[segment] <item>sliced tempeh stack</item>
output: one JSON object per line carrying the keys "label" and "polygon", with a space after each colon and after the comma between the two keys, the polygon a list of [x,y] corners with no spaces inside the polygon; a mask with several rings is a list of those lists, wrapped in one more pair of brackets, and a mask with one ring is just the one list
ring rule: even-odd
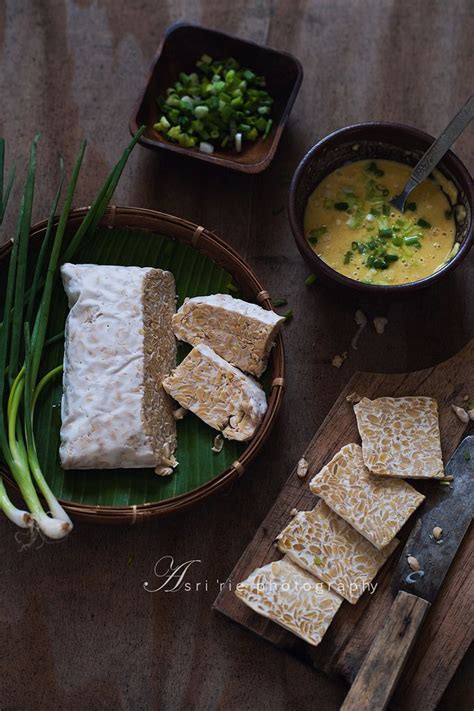
{"label": "sliced tempeh stack", "polygon": [[162,380],[176,364],[176,346],[171,323],[175,308],[175,283],[171,273],[157,269],[133,267],[64,264],[60,270],[71,310],[66,320],[60,457],[63,468],[70,469],[155,467],[158,474],[169,474],[176,463],[173,456],[176,446],[176,425],[172,413],[172,402],[161,386]]}
{"label": "sliced tempeh stack", "polygon": [[207,346],[201,343],[193,349],[173,372],[163,382],[163,387],[181,406],[191,411],[210,426],[222,432],[223,436],[229,439],[244,441],[249,439],[253,436],[267,409],[266,395],[259,383],[228,363]]}
{"label": "sliced tempeh stack", "polygon": [[233,365],[258,377],[263,373],[267,366],[268,358],[278,332],[285,319],[271,311],[225,294],[187,298],[173,318],[173,326],[176,337],[194,346],[202,343],[210,347],[220,356]]}
{"label": "sliced tempeh stack", "polygon": [[237,585],[235,593],[242,601],[256,612],[275,622],[314,646],[319,644],[342,602],[342,598],[328,589],[326,585],[314,578],[285,557],[255,570],[254,570],[247,579]]}
{"label": "sliced tempeh stack", "polygon": [[393,539],[383,550],[379,550],[323,502],[319,501],[314,510],[298,512],[276,539],[279,550],[298,565],[327,584],[329,588],[354,604],[369,586],[379,570],[397,546],[399,540]]}
{"label": "sliced tempeh stack", "polygon": [[364,464],[361,447],[356,444],[347,444],[333,458],[310,482],[311,491],[322,498],[333,510],[380,550],[387,546],[425,497],[419,493],[408,483],[400,479],[386,478],[372,475]]}
{"label": "sliced tempeh stack", "polygon": [[[344,597],[354,605],[399,543],[395,535],[424,498],[412,487],[402,480],[389,480],[371,475],[363,463],[361,446],[349,443],[311,480],[310,489],[322,498],[312,511],[297,512],[293,519],[277,537],[276,543],[285,558],[257,569],[244,581],[237,586],[236,595],[251,608],[288,629],[312,644],[319,644]],[[311,594],[298,592],[300,586]]]}
{"label": "sliced tempeh stack", "polygon": [[386,476],[404,478],[444,478],[444,471],[441,448],[437,401],[428,397],[417,396],[399,398],[383,397],[373,400],[363,398],[354,408],[361,440],[364,461],[369,470],[375,474]]}

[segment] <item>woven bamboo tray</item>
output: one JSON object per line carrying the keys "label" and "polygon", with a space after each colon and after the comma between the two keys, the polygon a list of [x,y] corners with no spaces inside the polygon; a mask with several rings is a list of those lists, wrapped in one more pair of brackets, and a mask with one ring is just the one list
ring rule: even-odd
{"label": "woven bamboo tray", "polygon": [[[280,334],[273,349],[268,368],[270,388],[268,395],[268,410],[255,436],[232,464],[204,484],[183,494],[162,500],[124,506],[92,505],[60,498],[62,504],[75,520],[104,524],[134,524],[150,518],[169,515],[191,508],[224,488],[241,476],[262,447],[273,426],[282,401],[284,385],[284,352],[282,338]],[[142,208],[109,206],[99,227],[135,230],[154,233],[191,247],[228,272],[244,298],[258,303],[267,310],[272,310],[271,299],[247,263],[227,244],[210,230],[180,218],[168,214]],[[33,255],[38,250],[45,233],[47,219],[32,226],[30,238],[30,250]],[[88,208],[80,208],[71,212],[68,224],[68,233],[74,233],[87,212]],[[11,242],[0,247],[0,272],[6,269],[11,249]],[[9,474],[4,471],[3,476],[12,486],[17,487]],[[179,476],[179,469],[171,476]],[[150,477],[155,476],[150,469]]]}

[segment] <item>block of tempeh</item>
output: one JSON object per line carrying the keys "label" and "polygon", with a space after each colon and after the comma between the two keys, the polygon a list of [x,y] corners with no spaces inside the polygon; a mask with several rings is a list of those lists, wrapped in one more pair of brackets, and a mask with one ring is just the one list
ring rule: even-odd
{"label": "block of tempeh", "polygon": [[415,510],[423,501],[425,497],[404,480],[376,476],[370,473],[364,464],[361,447],[356,444],[347,444],[333,458],[310,482],[311,491],[322,498],[330,507],[380,550],[387,546]]}
{"label": "block of tempeh", "polygon": [[207,346],[202,343],[194,348],[163,383],[163,388],[184,408],[190,410],[210,426],[222,432],[223,436],[229,439],[244,441],[252,437],[263,418],[267,409],[267,400],[263,389],[257,381],[228,363]]}
{"label": "block of tempeh", "polygon": [[312,511],[302,511],[297,513],[276,539],[279,550],[298,565],[327,584],[329,588],[354,604],[366,590],[373,591],[372,581],[398,544],[398,540],[394,539],[384,549],[379,550],[321,500]]}
{"label": "block of tempeh", "polygon": [[216,294],[187,299],[173,318],[173,326],[176,337],[194,346],[202,343],[210,347],[220,356],[233,365],[258,377],[263,373],[266,368],[270,352],[281,326],[285,319],[274,312],[226,294]]}
{"label": "block of tempeh", "polygon": [[175,308],[175,285],[172,273],[157,269],[135,267],[64,264],[60,269],[70,309],[65,328],[65,340],[60,457],[63,468],[70,469],[154,467],[159,474],[169,474],[176,463],[173,454],[176,447],[176,425],[172,413],[172,401],[162,388],[161,382],[176,364],[176,345],[171,324]]}
{"label": "block of tempeh", "polygon": [[440,438],[440,434],[437,402],[432,397],[412,396],[410,397],[383,397],[372,400],[364,398],[354,406],[354,410],[362,443],[363,458],[368,469],[375,474],[401,478],[433,478],[442,479],[444,475]]}
{"label": "block of tempeh", "polygon": [[248,578],[237,585],[235,593],[239,599],[256,612],[275,622],[303,639],[312,645],[318,645],[326,632],[342,602],[342,597],[327,589],[326,585],[312,576],[285,557],[279,561],[275,561],[253,571]]}

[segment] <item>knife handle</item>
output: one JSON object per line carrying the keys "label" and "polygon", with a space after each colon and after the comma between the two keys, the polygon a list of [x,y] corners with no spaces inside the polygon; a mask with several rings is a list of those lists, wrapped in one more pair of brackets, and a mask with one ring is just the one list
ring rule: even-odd
{"label": "knife handle", "polygon": [[365,659],[345,699],[340,711],[382,711],[387,707],[424,619],[431,606],[429,602],[417,596],[400,590],[383,625],[377,634]]}

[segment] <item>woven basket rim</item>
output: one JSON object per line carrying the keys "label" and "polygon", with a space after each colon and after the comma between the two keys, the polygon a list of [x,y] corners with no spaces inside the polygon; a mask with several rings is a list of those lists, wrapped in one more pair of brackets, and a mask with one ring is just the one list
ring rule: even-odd
{"label": "woven basket rim", "polygon": [[[275,342],[268,367],[273,369],[271,391],[268,401],[268,409],[256,433],[240,456],[236,467],[232,466],[224,470],[214,478],[191,491],[161,501],[116,507],[97,505],[59,499],[64,508],[78,521],[109,524],[134,524],[149,518],[161,517],[186,510],[204,501],[225,488],[233,481],[241,476],[262,447],[272,429],[282,403],[285,371],[283,338],[280,332]],[[244,279],[253,296],[264,309],[273,310],[271,298],[245,260],[228,244],[213,231],[190,221],[170,214],[146,208],[110,205],[100,223],[99,227],[140,229],[157,232],[169,238],[173,238],[203,253],[216,263],[215,256],[210,255],[209,251],[216,250],[238,286]],[[47,218],[36,222],[30,229],[30,240],[40,240],[46,228]],[[81,221],[89,210],[88,206],[71,210],[68,220],[68,225]],[[9,241],[0,246],[0,263],[7,259],[13,242]],[[16,489],[16,481],[2,468],[3,477]],[[171,231],[166,233],[166,226]]]}

